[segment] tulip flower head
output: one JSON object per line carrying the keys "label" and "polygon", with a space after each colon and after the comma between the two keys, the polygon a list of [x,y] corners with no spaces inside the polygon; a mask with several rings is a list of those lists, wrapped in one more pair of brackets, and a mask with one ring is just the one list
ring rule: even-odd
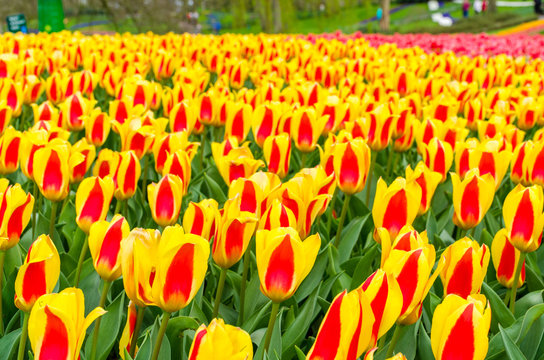
{"label": "tulip flower head", "polygon": [[[497,232],[491,245],[491,255],[494,267],[495,267],[497,279],[501,285],[508,288],[512,288],[514,282],[515,270],[517,267],[520,260],[520,251],[512,245],[509,239],[507,230],[503,228]],[[525,268],[525,259],[522,266],[518,281],[518,288],[522,286],[525,280],[526,275]]]}
{"label": "tulip flower head", "polygon": [[12,186],[8,186],[7,180],[0,183],[0,219],[1,223],[0,232],[0,251],[5,251],[17,245],[18,244],[22,233],[30,220],[35,199],[31,194],[27,194],[18,183]]}
{"label": "tulip flower head", "polygon": [[148,198],[152,216],[157,224],[164,227],[176,223],[181,209],[181,204],[185,189],[182,180],[176,175],[167,174],[157,183],[152,183],[148,185]]}
{"label": "tulip flower head", "polygon": [[92,224],[98,221],[105,219],[109,209],[114,190],[114,183],[110,176],[103,179],[96,177],[90,177],[84,179],[79,186],[76,195],[76,221],[78,225],[87,235]]}
{"label": "tulip flower head", "polygon": [[361,139],[354,139],[354,140],[342,143],[337,143],[334,148],[333,156],[334,158],[333,163],[336,180],[338,188],[348,195],[352,195],[363,190],[365,186],[369,170],[371,157],[371,152],[365,141]]}

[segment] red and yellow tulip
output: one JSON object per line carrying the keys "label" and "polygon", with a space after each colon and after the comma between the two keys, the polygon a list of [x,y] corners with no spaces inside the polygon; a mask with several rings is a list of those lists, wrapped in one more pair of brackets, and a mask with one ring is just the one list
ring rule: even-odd
{"label": "red and yellow tulip", "polygon": [[174,224],[177,222],[181,208],[182,199],[185,194],[185,188],[181,179],[176,175],[167,174],[157,183],[152,183],[148,185],[148,199],[153,219],[158,225],[163,227]]}
{"label": "red and yellow tulip", "polygon": [[453,221],[455,225],[465,230],[476,227],[483,219],[490,207],[493,201],[495,193],[495,182],[492,176],[488,173],[480,176],[478,169],[473,169],[466,174],[465,179],[461,181],[459,177],[456,173],[451,173],[453,189],[453,204],[454,208]]}
{"label": "red and yellow tulip", "polygon": [[210,241],[212,236],[214,236],[220,220],[220,215],[217,201],[213,199],[205,199],[198,203],[190,202],[183,216],[183,227],[187,233],[198,235]]}
{"label": "red and yellow tulip", "polygon": [[354,139],[354,140],[335,144],[333,154],[334,159],[333,161],[334,171],[338,188],[347,195],[352,195],[363,190],[365,186],[369,170],[371,157],[371,152],[365,141],[361,139]]}
{"label": "red and yellow tulip", "polygon": [[[500,284],[509,289],[513,287],[515,272],[520,260],[520,251],[513,246],[509,240],[507,230],[503,228],[497,232],[491,245],[491,253],[492,261],[496,271],[496,277]],[[518,288],[522,286],[525,280],[526,273],[525,270],[525,261],[524,259],[517,283]]]}
{"label": "red and yellow tulip", "polygon": [[87,234],[88,234],[92,224],[98,221],[105,220],[109,209],[114,190],[114,185],[113,180],[109,177],[102,178],[98,177],[90,177],[84,179],[79,186],[76,193],[76,221],[79,227]]}

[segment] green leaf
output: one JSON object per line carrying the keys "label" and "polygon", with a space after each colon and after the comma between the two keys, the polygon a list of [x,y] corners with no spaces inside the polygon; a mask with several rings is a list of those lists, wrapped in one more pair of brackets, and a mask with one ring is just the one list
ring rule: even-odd
{"label": "green leaf", "polygon": [[195,330],[199,327],[199,323],[194,319],[190,317],[184,316],[178,316],[170,319],[167,326],[166,335],[169,341],[174,355],[178,354],[178,358],[182,352],[181,345],[181,338],[186,330]]}
{"label": "green leaf", "polygon": [[350,287],[352,290],[360,286],[365,280],[373,271],[372,264],[376,258],[378,251],[378,244],[374,243],[366,252],[364,256],[361,258],[354,271]]}
{"label": "green leaf", "polygon": [[[124,294],[120,294],[110,305],[106,307],[107,313],[101,317],[101,323],[99,331],[96,359],[103,360],[107,358],[111,351],[118,337],[124,310]],[[85,354],[87,358],[91,355],[92,342],[95,330],[93,326],[93,331],[89,334],[88,339],[85,345]]]}
{"label": "green leaf", "polygon": [[419,327],[420,321],[419,321],[414,324],[410,325],[405,328],[402,335],[398,341],[395,347],[396,352],[400,352],[409,360],[413,360],[416,354],[417,346],[414,345],[418,343],[417,335]]}
{"label": "green leaf", "polygon": [[495,320],[504,327],[508,327],[512,325],[515,321],[514,316],[506,306],[501,298],[484,282],[482,285],[482,291],[488,299],[490,303],[493,316],[492,317],[492,323],[495,324]]}
{"label": "green leaf", "polygon": [[429,336],[425,330],[422,322],[420,322],[419,330],[418,343],[417,349],[418,359],[425,360],[434,360],[434,356],[432,352],[432,348],[431,343]]}
{"label": "green leaf", "polygon": [[295,350],[298,360],[305,360],[306,358],[306,356],[302,350],[297,346],[295,346]]}
{"label": "green leaf", "polygon": [[204,174],[204,178],[206,183],[209,188],[210,192],[209,196],[217,200],[219,204],[223,204],[227,199],[225,194],[221,188],[217,183],[216,181],[211,178],[208,174]]}
{"label": "green leaf", "polygon": [[[135,360],[148,360],[150,359],[156,342],[156,338],[159,331],[160,325],[162,317],[157,317],[153,326],[150,333],[146,334],[146,336],[143,342],[136,355]],[[164,336],[162,341],[161,348],[159,354],[158,359],[165,360],[171,360],[171,350],[169,341],[167,336]]]}
{"label": "green leaf", "polygon": [[503,327],[499,324],[499,328],[500,332],[505,348],[507,354],[509,359],[523,360],[527,360],[519,348],[514,342],[510,336],[505,332]]}
{"label": "green leaf", "polygon": [[533,306],[544,303],[543,290],[539,290],[527,294],[520,299],[516,301],[515,308],[515,312],[516,318],[522,316]]}
{"label": "green leaf", "polygon": [[363,226],[371,214],[369,214],[364,217],[357,217],[351,220],[344,229],[341,235],[340,243],[338,249],[338,261],[340,265],[349,259],[363,227]]}
{"label": "green leaf", "polygon": [[128,351],[125,348],[124,352],[125,360],[133,360],[133,359],[130,355]]}
{"label": "green leaf", "polygon": [[17,353],[20,335],[21,335],[22,329],[16,329],[0,338],[0,360],[8,360],[14,358],[16,353]]}
{"label": "green leaf", "polygon": [[295,294],[295,298],[298,304],[299,303],[309,296],[321,282],[328,262],[328,246],[333,246],[329,244],[325,248],[321,250],[317,256],[316,260],[312,269],[308,275],[303,281],[300,286],[297,290]]}

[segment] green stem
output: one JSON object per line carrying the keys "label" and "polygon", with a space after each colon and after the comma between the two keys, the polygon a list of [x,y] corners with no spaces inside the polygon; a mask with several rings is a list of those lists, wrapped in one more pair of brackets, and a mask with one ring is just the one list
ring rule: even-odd
{"label": "green stem", "polygon": [[25,312],[24,315],[23,325],[22,332],[20,337],[17,360],[23,360],[27,341],[28,333],[29,312]]}
{"label": "green stem", "polygon": [[119,213],[121,209],[122,204],[122,200],[118,200],[117,199],[115,208],[114,213],[114,215]]}
{"label": "green stem", "polygon": [[380,349],[382,349],[384,347],[386,339],[385,333],[378,341],[377,343],[377,347]]}
{"label": "green stem", "polygon": [[303,152],[301,152],[301,169],[305,168],[306,164],[307,157],[307,153]]}
{"label": "green stem", "polygon": [[212,318],[216,318],[218,314],[222,294],[224,287],[225,282],[227,273],[227,269],[221,269],[221,272],[218,284],[213,312],[213,314]]}
{"label": "green stem", "polygon": [[371,160],[366,186],[367,184],[366,197],[366,204],[369,209],[371,209],[370,206],[370,194],[372,185],[372,181],[375,164],[377,156],[377,152],[376,155],[372,150],[371,153]]}
{"label": "green stem", "polygon": [[458,228],[458,234],[459,234],[457,239],[459,240],[460,239],[464,238],[466,235],[467,231],[459,227]]}
{"label": "green stem", "polygon": [[129,351],[129,356],[134,357],[135,352],[138,338],[140,330],[143,320],[145,311],[145,307],[138,307],[136,325],[135,323],[134,331],[132,335],[131,344]]}
{"label": "green stem", "polygon": [[346,194],[345,197],[339,222],[338,229],[336,233],[336,235],[334,245],[337,249],[340,243],[342,230],[343,230],[343,226],[349,206],[350,198],[351,200],[351,195]]}
{"label": "green stem", "polygon": [[49,231],[49,235],[52,240],[53,240],[54,234],[54,230],[55,226],[57,209],[58,205],[58,202],[52,202],[51,207],[51,213]]}
{"label": "green stem", "polygon": [[398,324],[397,324],[391,340],[386,354],[386,358],[388,358],[392,356],[396,345],[401,336],[404,331],[405,326]]}
{"label": "green stem", "polygon": [[503,301],[506,307],[507,306],[508,306],[511,293],[511,289],[507,289],[506,294],[505,292],[505,296],[503,300]]}
{"label": "green stem", "polygon": [[250,249],[248,248],[245,253],[243,259],[243,270],[241,283],[240,288],[240,309],[238,321],[238,325],[241,326],[243,323],[244,319],[245,303],[245,299],[246,285],[249,269],[250,257],[251,257],[250,253]]}
{"label": "green stem", "polygon": [[389,178],[392,171],[393,171],[394,165],[396,162],[396,153],[393,149],[393,145],[391,143],[389,155],[386,168],[386,177]]}
{"label": "green stem", "polygon": [[88,234],[86,234],[83,246],[81,250],[76,270],[76,273],[74,283],[74,287],[78,287],[79,282],[83,263],[87,252],[88,246]]}
{"label": "green stem", "polygon": [[163,315],[160,328],[156,340],[152,355],[151,360],[157,360],[160,352],[161,344],[162,346],[162,341],[166,331],[168,322],[170,317],[170,313],[163,311]]}
{"label": "green stem", "polygon": [[34,240],[35,238],[37,222],[38,198],[39,194],[39,190],[37,185],[34,181],[33,193],[35,201],[34,208],[33,206],[32,221],[32,238],[30,239]]}
{"label": "green stem", "polygon": [[145,154],[147,155],[144,155],[144,167],[143,171],[142,190],[142,195],[144,200],[144,202],[147,197],[147,189],[146,191],[147,185],[148,170],[149,164],[149,155]]}
{"label": "green stem", "polygon": [[[96,353],[98,341],[100,326],[102,317],[99,317],[96,321],[93,336],[91,352],[90,360],[95,360],[96,358]],[[111,285],[111,281],[104,281],[104,283],[100,300],[99,305],[99,307],[104,308],[109,290]]]}
{"label": "green stem", "polygon": [[338,188],[335,188],[331,202],[329,206],[331,209],[331,215],[329,219],[327,229],[327,233],[330,236],[332,224],[333,222],[333,217],[334,207],[336,202],[338,190]]}
{"label": "green stem", "polygon": [[4,267],[4,263],[6,251],[0,251],[0,336],[4,336],[4,325],[3,318],[2,295],[3,286],[2,281],[3,283]]}
{"label": "green stem", "polygon": [[518,263],[516,267],[515,273],[513,281],[513,285],[511,290],[510,299],[510,303],[509,307],[513,315],[515,312],[515,307],[516,295],[519,279],[523,265],[525,261],[525,259],[526,253],[520,251],[520,255]]}
{"label": "green stem", "polygon": [[127,221],[128,223],[128,198],[127,200],[123,200],[123,215]]}
{"label": "green stem", "polygon": [[273,331],[274,326],[279,309],[280,305],[281,304],[273,302],[270,316],[267,330],[266,335],[264,347],[264,351],[267,352],[269,347]]}
{"label": "green stem", "polygon": [[203,171],[204,167],[204,156],[206,141],[206,125],[203,125],[203,131],[201,135],[200,154],[200,167]]}

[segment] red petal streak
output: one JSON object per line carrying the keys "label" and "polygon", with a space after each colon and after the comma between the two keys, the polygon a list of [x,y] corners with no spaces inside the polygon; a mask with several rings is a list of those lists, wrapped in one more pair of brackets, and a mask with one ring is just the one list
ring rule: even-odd
{"label": "red petal streak", "polygon": [[51,360],[53,359],[58,360],[67,359],[69,355],[69,341],[66,327],[62,320],[51,312],[48,306],[46,305],[44,310],[47,319],[46,321],[44,334],[41,346],[37,360]]}
{"label": "red petal streak", "polygon": [[519,204],[512,223],[511,228],[511,241],[515,243],[516,241],[527,242],[531,240],[533,234],[534,224],[534,212],[533,205],[531,202],[530,196],[529,189],[525,189],[521,200]]}
{"label": "red petal streak", "polygon": [[356,188],[361,176],[361,170],[358,165],[358,159],[350,144],[348,143],[345,151],[341,159],[342,160],[340,169],[339,174],[339,182],[342,186],[352,188]]}
{"label": "red petal streak", "polygon": [[282,241],[271,254],[265,276],[265,286],[269,293],[274,293],[276,292],[282,294],[288,293],[294,285],[294,253],[291,244],[290,235],[286,235]]}
{"label": "red petal streak", "polygon": [[385,212],[384,215],[382,226],[389,230],[392,234],[397,234],[403,226],[407,224],[407,203],[406,190],[401,188],[395,195],[393,195],[390,199]]}
{"label": "red petal streak", "polygon": [[177,302],[181,300],[184,304],[189,299],[193,283],[193,273],[195,245],[188,243],[184,243],[173,258],[167,273],[163,289],[163,293],[164,301],[167,302],[172,298]]}
{"label": "red petal streak", "polygon": [[26,269],[23,279],[22,288],[22,297],[26,303],[30,303],[38,299],[42,295],[47,293],[46,279],[45,268],[45,261],[39,261],[41,262],[30,263]]}
{"label": "red petal streak", "polygon": [[312,353],[308,360],[324,360],[335,359],[339,349],[342,324],[341,321],[341,306],[343,298],[346,294],[345,292],[340,294],[331,305],[328,311],[322,327],[319,332],[316,339],[314,348]]}
{"label": "red petal streak", "polygon": [[160,182],[156,197],[155,206],[156,207],[155,212],[157,218],[166,219],[171,219],[177,214],[174,214],[175,208],[175,202],[174,195],[172,190],[171,185],[168,180],[164,180]]}
{"label": "red petal streak", "polygon": [[455,264],[455,268],[449,280],[446,293],[449,294],[456,294],[466,299],[472,292],[473,272],[474,271],[472,262],[473,252],[472,248],[469,248],[465,253],[461,259]]}
{"label": "red petal streak", "polygon": [[480,218],[480,205],[479,192],[478,179],[475,175],[470,182],[466,186],[462,195],[460,207],[460,218],[463,223],[470,227],[476,225]]}
{"label": "red petal streak", "polygon": [[105,202],[104,195],[98,179],[96,177],[93,187],[90,192],[87,199],[83,205],[78,219],[86,221],[93,223],[100,220],[101,215],[103,208],[104,210]]}
{"label": "red petal streak", "polygon": [[120,249],[120,244],[123,238],[122,230],[123,218],[121,218],[114,223],[110,225],[106,232],[102,243],[97,261],[97,264],[103,264],[110,269],[114,268],[117,262],[118,256]]}
{"label": "red petal streak", "polygon": [[474,332],[472,316],[473,314],[474,304],[470,303],[465,309],[451,329],[443,348],[441,359],[446,360],[473,359],[475,350],[474,341]]}
{"label": "red petal streak", "polygon": [[408,309],[411,304],[416,290],[418,285],[419,278],[418,273],[419,267],[418,260],[423,250],[419,249],[410,254],[401,271],[397,278],[400,287],[403,295],[403,305],[401,310],[401,314],[404,314]]}

